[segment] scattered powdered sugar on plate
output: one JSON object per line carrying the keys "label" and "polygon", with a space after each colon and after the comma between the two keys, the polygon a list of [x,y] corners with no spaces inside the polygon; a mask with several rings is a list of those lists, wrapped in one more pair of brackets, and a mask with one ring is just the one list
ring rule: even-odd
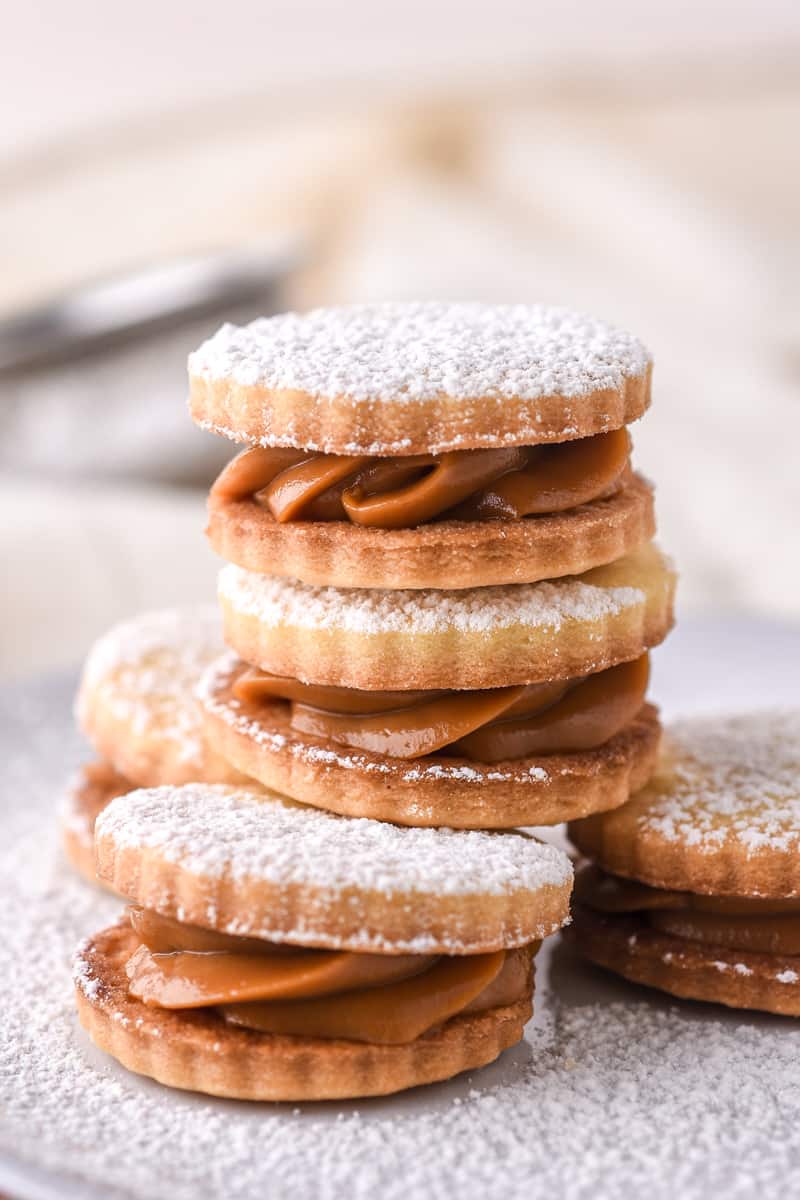
{"label": "scattered powdered sugar on plate", "polygon": [[711,851],[725,843],[737,842],[750,857],[763,849],[800,852],[800,710],[765,710],[757,712],[676,722],[668,728],[671,773],[663,790],[657,785],[643,794],[639,815],[640,826],[668,839]]}
{"label": "scattered powdered sugar on plate", "polygon": [[362,634],[460,632],[481,633],[514,625],[559,630],[565,621],[598,621],[645,602],[645,594],[640,588],[629,586],[605,587],[567,578],[552,582],[490,586],[448,592],[434,589],[409,590],[353,589],[309,586],[294,580],[258,574],[229,563],[219,573],[218,595],[238,614],[255,616],[268,627],[287,625],[305,629],[333,629]]}
{"label": "scattered powdered sugar on plate", "polygon": [[645,373],[651,355],[634,336],[587,315],[544,305],[499,305],[427,302],[362,305],[315,309],[305,314],[291,313],[259,319],[242,328],[228,323],[188,358],[190,374],[212,380],[229,379],[240,385],[299,390],[318,397],[410,404],[446,396],[462,400],[485,398],[533,400],[545,396],[579,397],[599,389],[620,389],[627,378]]}
{"label": "scattered powdered sugar on plate", "polygon": [[151,733],[178,746],[182,760],[201,759],[203,754],[202,723],[193,695],[201,674],[223,647],[219,613],[214,605],[205,604],[186,608],[149,612],[115,626],[94,643],[86,659],[77,707],[78,719],[83,720],[89,708],[100,703],[118,719],[129,724],[133,733],[139,735]]}
{"label": "scattered powdered sugar on plate", "polygon": [[681,1004],[578,963],[569,948],[547,941],[537,960],[536,1014],[524,1041],[491,1066],[446,1083],[389,1098],[314,1105],[251,1105],[173,1091],[129,1073],[93,1047],[76,1022],[70,976],[72,954],[81,939],[115,920],[121,905],[112,897],[89,887],[67,870],[58,851],[55,797],[66,773],[86,753],[69,725],[68,710],[75,679],[49,680],[0,692],[0,759],[3,835],[0,851],[0,993],[4,1018],[0,1023],[0,1191],[52,1200],[199,1200],[447,1200],[529,1200],[542,1195],[567,1200],[707,1200],[712,1196],[752,1200],[800,1193],[800,1081],[796,1070],[800,1024],[788,1019]]}
{"label": "scattered powdered sugar on plate", "polygon": [[346,818],[309,807],[287,803],[272,794],[259,794],[232,787],[188,784],[178,788],[163,787],[139,790],[113,800],[97,819],[96,835],[118,846],[156,850],[162,859],[195,874],[236,881],[261,880],[277,885],[303,884],[339,893],[355,888],[399,897],[415,894],[454,895],[506,895],[551,885],[562,886],[572,878],[572,867],[566,855],[555,847],[513,834],[395,826],[366,818]]}

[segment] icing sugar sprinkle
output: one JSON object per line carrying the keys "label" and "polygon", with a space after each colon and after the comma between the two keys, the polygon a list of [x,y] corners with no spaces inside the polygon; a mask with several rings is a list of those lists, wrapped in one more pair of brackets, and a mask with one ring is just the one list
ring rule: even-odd
{"label": "icing sugar sprinkle", "polygon": [[587,315],[544,305],[501,305],[428,303],[390,303],[315,309],[305,314],[292,313],[259,319],[242,328],[228,323],[188,358],[191,374],[211,379],[231,379],[241,385],[300,390],[315,396],[409,404],[448,395],[460,401],[484,397],[531,400],[550,395],[581,396],[600,388],[619,389],[626,378],[644,373],[651,355],[635,337]]}
{"label": "icing sugar sprinkle", "polygon": [[229,564],[220,570],[218,593],[239,614],[256,616],[267,626],[289,625],[306,629],[334,629],[363,634],[398,633],[429,633],[450,631],[481,633],[500,628],[520,625],[558,630],[568,620],[597,621],[645,602],[645,592],[633,586],[602,587],[575,579],[464,589],[460,591],[352,589],[308,586],[297,581],[263,575]]}
{"label": "icing sugar sprinkle", "polygon": [[395,1097],[317,1105],[244,1104],[174,1091],[132,1074],[90,1045],[75,1017],[70,961],[78,941],[116,920],[122,906],[117,898],[90,887],[68,870],[59,851],[53,800],[67,772],[86,753],[67,716],[74,679],[44,681],[0,690],[0,790],[5,800],[0,848],[0,970],[2,1102],[0,1106],[0,1191],[34,1196],[102,1196],[108,1200],[292,1200],[450,1200],[530,1200],[542,1196],[587,1200],[647,1196],[649,1200],[787,1197],[800,1193],[800,1083],[797,1070],[799,1028],[786,1018],[674,1002],[580,963],[571,948],[548,938],[537,958],[536,1014],[522,1042],[489,1068]]}
{"label": "icing sugar sprinkle", "polygon": [[[182,761],[203,758],[202,722],[193,697],[200,675],[224,647],[218,610],[211,603],[186,608],[149,612],[113,627],[93,645],[86,660],[77,706],[78,719],[84,721],[88,705],[100,702],[120,720],[128,723],[135,734],[157,733],[159,737],[176,744]],[[88,691],[96,694],[89,700]]]}
{"label": "icing sugar sprinkle", "polygon": [[669,728],[670,772],[665,784],[656,783],[643,794],[639,814],[640,827],[711,853],[724,843],[737,842],[749,856],[763,849],[800,852],[800,710],[763,711],[677,722]]}
{"label": "icing sugar sprinkle", "polygon": [[116,846],[155,849],[165,861],[178,864],[192,873],[238,881],[257,879],[277,885],[305,884],[336,893],[355,887],[384,894],[502,895],[549,885],[560,886],[571,880],[572,866],[560,849],[517,835],[443,829],[399,827],[365,818],[344,818],[322,811],[281,802],[279,798],[229,787],[191,784],[178,788],[141,789],[112,801],[97,820],[96,837],[112,839]]}

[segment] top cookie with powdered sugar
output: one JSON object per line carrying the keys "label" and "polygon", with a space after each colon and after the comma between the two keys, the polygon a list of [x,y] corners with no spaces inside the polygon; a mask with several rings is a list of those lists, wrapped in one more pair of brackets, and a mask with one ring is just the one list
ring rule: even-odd
{"label": "top cookie with powdered sugar", "polygon": [[540,304],[425,303],[367,304],[326,308],[259,319],[244,327],[226,324],[189,357],[190,409],[198,424],[240,442],[264,446],[292,446],[334,454],[408,454],[565,441],[617,429],[642,415],[650,402],[651,355],[636,337],[588,315]]}

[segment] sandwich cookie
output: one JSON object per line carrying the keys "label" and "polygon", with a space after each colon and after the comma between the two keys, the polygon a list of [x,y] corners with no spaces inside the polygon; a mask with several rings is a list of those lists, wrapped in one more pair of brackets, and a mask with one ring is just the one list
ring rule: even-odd
{"label": "sandwich cookie", "polygon": [[664,759],[651,783],[618,812],[594,816],[570,825],[570,835],[579,850],[595,862],[578,873],[571,939],[590,960],[629,979],[682,997],[715,1002],[800,1017],[800,712],[758,712],[730,717],[680,722],[669,731]]}
{"label": "sandwich cookie", "polygon": [[237,782],[243,778],[207,742],[195,692],[201,674],[223,649],[219,615],[213,605],[151,612],[113,627],[93,645],[86,661],[76,702],[77,721],[101,759],[84,767],[69,784],[62,809],[63,843],[68,858],[79,871],[94,881],[93,830],[95,817],[112,798],[135,787],[190,782]]}
{"label": "sandwich cookie", "polygon": [[655,709],[645,702],[649,648],[662,640],[671,626],[674,579],[670,566],[650,544],[636,555],[572,580],[456,592],[370,592],[305,586],[225,567],[219,580],[227,642],[236,650],[210,669],[199,688],[208,738],[220,753],[251,778],[304,802],[344,814],[418,825],[489,828],[555,823],[619,805],[648,779],[655,765],[660,729]]}
{"label": "sandwich cookie", "polygon": [[235,778],[230,767],[207,742],[195,697],[196,687],[203,672],[224,648],[218,612],[212,604],[188,608],[147,613],[112,628],[94,644],[86,661],[76,703],[76,715],[81,728],[98,753],[136,787],[189,782],[232,782]]}
{"label": "sandwich cookie", "polygon": [[540,941],[567,922],[573,868],[562,851],[521,834],[402,828],[367,820],[349,820],[284,801],[281,797],[217,785],[190,785],[133,792],[114,800],[96,822],[98,874],[132,902],[124,921],[88,939],[77,952],[75,980],[79,1017],[95,1042],[130,1069],[175,1087],[252,1100],[312,1100],[377,1095],[439,1080],[490,1062],[521,1038],[532,1009],[533,957]]}
{"label": "sandwich cookie", "polygon": [[651,357],[637,339],[590,317],[547,306],[422,303],[363,305],[262,318],[245,327],[226,325],[189,358],[190,409],[198,424],[249,446],[223,472],[210,492],[208,533],[213,547],[224,559],[252,571],[295,578],[310,584],[368,588],[457,588],[533,581],[579,573],[633,551],[655,533],[652,489],[630,466],[630,439],[625,425],[643,415],[650,402]]}

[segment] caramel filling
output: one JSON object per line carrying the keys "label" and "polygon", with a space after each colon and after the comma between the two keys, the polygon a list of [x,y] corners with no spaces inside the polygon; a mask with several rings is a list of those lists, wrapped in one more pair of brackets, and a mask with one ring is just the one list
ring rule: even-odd
{"label": "caramel filling", "polygon": [[673,936],[719,947],[785,955],[800,955],[800,898],[768,899],[753,897],[723,897],[658,889],[606,873],[594,866],[578,873],[574,898],[587,907],[603,913],[640,913],[650,926]]}
{"label": "caramel filling", "polygon": [[237,699],[255,705],[281,699],[289,702],[291,728],[334,743],[400,759],[414,759],[440,751],[488,764],[531,756],[590,750],[606,742],[634,718],[642,706],[649,678],[649,660],[646,654],[635,660],[580,679],[475,691],[431,691],[385,692],[312,685],[249,668],[236,679],[232,689]]}
{"label": "caramel filling", "polygon": [[474,1012],[512,1003],[531,993],[530,963],[539,943],[516,950],[457,957],[429,955],[390,955],[311,950],[227,935],[181,924],[141,908],[129,908],[130,923],[142,942],[126,965],[130,993],[150,1006],[171,1009],[215,1007],[229,1023],[264,1032],[391,1044],[411,1041],[460,1012]]}
{"label": "caramel filling", "polygon": [[245,450],[230,462],[213,485],[212,497],[232,501],[251,499],[269,511],[277,522],[345,520],[360,525],[392,529],[413,527],[446,515],[449,519],[475,521],[523,518],[527,515],[562,512],[617,491],[629,466],[630,438],[625,428],[592,437],[545,446],[455,451],[442,454],[401,457],[340,456],[283,448]]}

